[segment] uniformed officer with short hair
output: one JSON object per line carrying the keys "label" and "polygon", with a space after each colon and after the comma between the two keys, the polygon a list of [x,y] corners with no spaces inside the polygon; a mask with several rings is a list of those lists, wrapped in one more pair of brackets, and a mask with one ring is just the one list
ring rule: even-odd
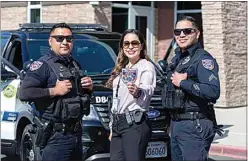
{"label": "uniformed officer with short hair", "polygon": [[207,51],[203,49],[198,41],[200,33],[196,20],[192,17],[186,16],[179,20],[176,24],[174,31],[174,35],[178,48],[175,49],[175,55],[172,59],[168,67],[168,77],[173,86],[167,85],[167,91],[165,95],[166,107],[171,109],[171,123],[170,127],[171,139],[171,156],[173,161],[187,160],[194,161],[207,160],[209,149],[215,135],[214,126],[213,105],[220,96],[220,85],[218,73],[218,65],[215,59]]}
{"label": "uniformed officer with short hair", "polygon": [[19,94],[19,98],[22,100],[34,102],[41,115],[40,119],[44,126],[38,130],[38,134],[36,142],[41,149],[42,153],[42,160],[45,161],[49,160],[50,161],[82,160],[82,144],[81,140],[82,132],[82,118],[84,114],[84,108],[89,106],[90,97],[89,96],[93,87],[92,81],[90,77],[85,77],[82,72],[78,63],[72,58],[71,53],[73,46],[73,37],[71,28],[65,23],[58,23],[53,26],[50,32],[49,43],[51,50],[50,52],[31,64],[29,69],[20,87]]}

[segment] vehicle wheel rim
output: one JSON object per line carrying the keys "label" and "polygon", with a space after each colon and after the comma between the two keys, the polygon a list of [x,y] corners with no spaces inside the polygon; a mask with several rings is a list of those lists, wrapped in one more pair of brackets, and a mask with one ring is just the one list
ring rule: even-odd
{"label": "vehicle wheel rim", "polygon": [[24,136],[26,137],[24,139],[23,145],[24,143],[23,150],[23,160],[26,161],[34,161],[34,155],[33,144],[31,138],[29,134],[28,134]]}

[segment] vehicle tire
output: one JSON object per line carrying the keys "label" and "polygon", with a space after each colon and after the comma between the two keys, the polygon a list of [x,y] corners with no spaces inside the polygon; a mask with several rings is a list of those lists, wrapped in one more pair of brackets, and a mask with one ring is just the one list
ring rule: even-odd
{"label": "vehicle tire", "polygon": [[35,146],[35,134],[30,133],[29,131],[33,128],[32,125],[33,124],[28,124],[24,129],[21,140],[20,144],[20,160],[23,161],[35,161],[40,160],[40,152],[39,148]]}

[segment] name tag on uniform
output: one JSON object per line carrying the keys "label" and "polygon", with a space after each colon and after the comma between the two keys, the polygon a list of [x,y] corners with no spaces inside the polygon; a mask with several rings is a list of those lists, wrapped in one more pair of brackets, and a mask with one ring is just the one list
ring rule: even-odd
{"label": "name tag on uniform", "polygon": [[119,98],[114,97],[113,100],[112,107],[112,111],[113,113],[117,113],[119,104]]}

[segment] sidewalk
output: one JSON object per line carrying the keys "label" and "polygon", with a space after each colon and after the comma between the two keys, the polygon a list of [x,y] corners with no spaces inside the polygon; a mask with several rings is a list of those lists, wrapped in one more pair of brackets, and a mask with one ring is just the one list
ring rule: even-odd
{"label": "sidewalk", "polygon": [[247,107],[242,107],[238,108],[232,108],[228,109],[220,108],[215,108],[216,115],[218,124],[220,124],[224,125],[223,129],[225,134],[221,137],[217,135],[215,137],[210,150],[209,155],[217,155],[230,157],[238,159],[247,159],[247,148],[246,150],[247,142]]}

